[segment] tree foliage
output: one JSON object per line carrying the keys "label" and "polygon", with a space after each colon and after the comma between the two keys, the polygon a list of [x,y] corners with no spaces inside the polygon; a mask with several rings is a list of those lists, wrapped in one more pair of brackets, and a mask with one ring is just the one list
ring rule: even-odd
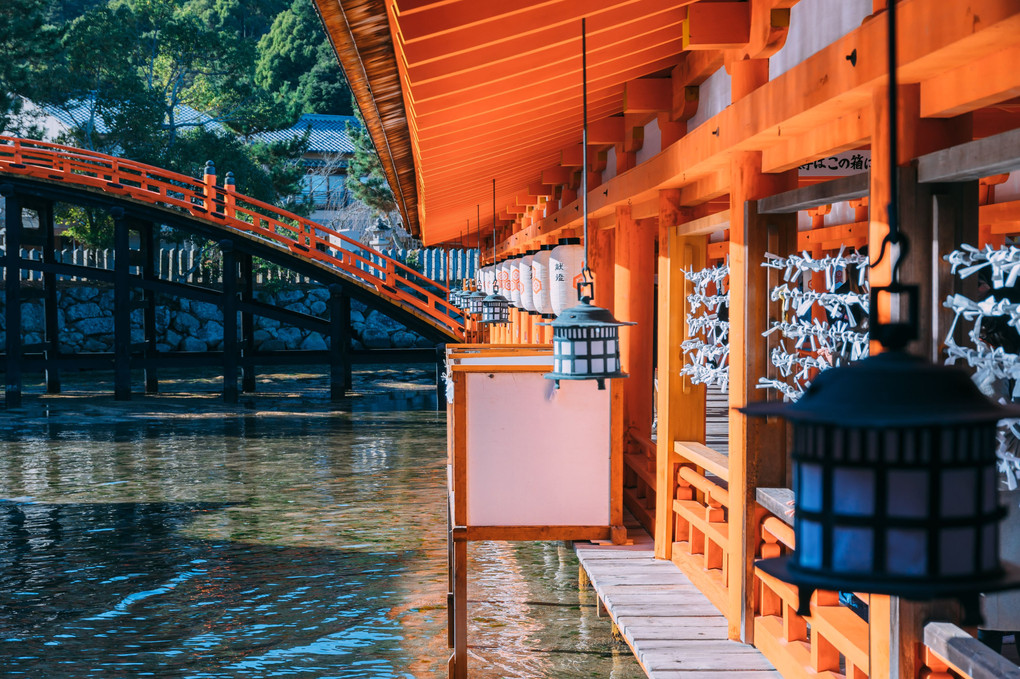
{"label": "tree foliage", "polygon": [[0,130],[18,130],[21,126],[22,102],[17,95],[31,82],[36,64],[45,59],[50,49],[54,31],[47,22],[48,0],[3,0],[0,4]]}
{"label": "tree foliage", "polygon": [[337,63],[328,41],[323,35],[320,21],[312,5],[312,0],[294,0],[290,7],[277,16],[268,32],[259,42],[256,78],[259,85],[272,93],[277,103],[286,106],[290,114],[295,117],[301,113],[317,113],[339,115],[350,115],[352,111],[349,87]]}
{"label": "tree foliage", "polygon": [[349,176],[348,189],[353,198],[367,205],[379,216],[387,216],[396,209],[395,201],[380,160],[360,113],[356,112],[358,125],[347,124],[348,135],[354,147],[354,154],[350,161],[348,171]]}

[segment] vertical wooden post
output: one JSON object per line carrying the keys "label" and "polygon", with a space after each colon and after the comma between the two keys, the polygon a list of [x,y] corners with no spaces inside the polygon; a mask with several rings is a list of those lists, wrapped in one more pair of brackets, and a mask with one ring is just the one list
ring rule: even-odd
{"label": "vertical wooden post", "polygon": [[20,407],[22,402],[21,321],[21,240],[23,224],[22,201],[11,185],[0,186],[0,192],[5,198],[5,236],[6,240],[5,269],[5,306],[6,328],[5,404],[7,409]]}
{"label": "vertical wooden post", "polygon": [[466,448],[467,438],[465,375],[461,373],[453,373],[455,401],[448,409],[450,429],[448,457],[451,467],[451,480],[450,497],[452,520],[448,538],[451,545],[452,560],[449,565],[452,575],[452,608],[447,612],[451,620],[454,652],[450,659],[449,676],[453,679],[468,679],[467,632],[467,492]]}
{"label": "vertical wooden post", "polygon": [[796,215],[758,215],[757,199],[797,187],[797,171],[774,175],[761,173],[761,152],[741,152],[734,156],[731,173],[730,274],[729,490],[731,503],[729,510],[729,607],[727,611],[730,638],[751,642],[753,634],[753,565],[757,543],[756,490],[758,486],[781,486],[785,484],[785,426],[776,419],[748,418],[733,409],[763,397],[756,387],[759,378],[766,374],[769,356],[761,335],[768,327],[769,296],[767,271],[761,265],[770,246],[770,229],[775,248],[789,248],[789,241],[796,242]]}
{"label": "vertical wooden post", "polygon": [[[157,347],[158,335],[156,325],[157,312],[156,295],[155,291],[151,289],[145,289],[145,304],[143,310],[143,323],[145,343],[145,356],[148,361],[144,370],[145,394],[158,394],[158,374],[156,366],[151,363],[158,356]],[[158,239],[156,235],[157,225],[150,223],[146,223],[140,227],[140,243],[142,258],[142,277],[144,281],[156,281],[158,277],[156,259],[158,251]]]}
{"label": "vertical wooden post", "polygon": [[345,398],[347,390],[351,388],[351,371],[350,348],[351,343],[350,330],[350,299],[340,284],[332,284],[329,286],[330,298],[329,307],[330,313],[330,397],[333,402]]}
{"label": "vertical wooden post", "polygon": [[237,315],[238,299],[238,265],[234,245],[231,240],[226,239],[219,242],[222,253],[223,265],[222,277],[223,293],[223,340],[222,344],[223,358],[223,398],[225,403],[238,403],[238,356],[239,352]]}
{"label": "vertical wooden post", "polygon": [[[43,273],[44,293],[46,360],[45,376],[46,392],[50,394],[59,394],[61,390],[59,370],[54,361],[59,357],[59,341],[58,294],[56,274],[50,269]],[[52,265],[56,263],[53,203],[44,203],[38,209],[40,224],[45,240],[43,256],[45,264]]]}
{"label": "vertical wooden post", "polygon": [[[236,255],[240,270],[240,281],[241,285],[240,296],[243,307],[241,314],[241,355],[243,359],[241,366],[241,389],[243,393],[254,393],[256,389],[256,370],[253,362],[255,350],[254,335],[254,315],[250,310],[250,306],[254,301],[254,275],[252,254],[239,251]],[[231,199],[228,193],[228,209]],[[230,172],[227,180],[232,180]]]}
{"label": "vertical wooden post", "polygon": [[621,329],[620,338],[621,366],[630,376],[624,383],[624,434],[632,433],[649,439],[652,420],[653,380],[654,303],[655,266],[654,253],[656,230],[633,219],[629,205],[616,207],[615,263],[614,282],[615,301],[614,312],[619,320],[637,322],[635,326]]}
{"label": "vertical wooden post", "polygon": [[591,243],[589,249],[589,266],[592,270],[595,286],[595,294],[593,302],[597,305],[615,312],[615,283],[614,279],[615,267],[615,231],[607,229],[603,230],[596,228],[590,232]]}
{"label": "vertical wooden post", "polygon": [[114,359],[114,400],[130,400],[131,394],[130,375],[131,341],[130,315],[131,309],[131,291],[129,285],[130,250],[129,227],[123,208],[114,208],[110,210],[114,221]]}
{"label": "vertical wooden post", "polygon": [[675,519],[672,505],[676,471],[673,459],[673,445],[676,440],[705,441],[706,413],[705,385],[694,385],[679,375],[684,360],[680,345],[689,335],[686,325],[689,308],[687,297],[693,290],[693,285],[684,277],[683,270],[705,268],[707,253],[707,236],[678,237],[676,228],[689,214],[679,204],[680,190],[660,190],[659,228],[658,341],[658,426],[657,430],[655,552],[657,558],[672,559]]}
{"label": "vertical wooden post", "polygon": [[[943,257],[964,243],[978,246],[979,234],[978,204],[979,184],[977,180],[933,187],[935,207],[934,211],[936,259],[941,265],[936,270],[932,304],[938,312],[933,321],[930,352],[933,362],[939,359],[947,331],[951,326],[955,313],[941,304],[949,294],[962,293],[973,299],[977,293],[977,277],[962,280],[950,272],[950,267],[944,263]],[[958,341],[963,343],[965,333],[963,328],[957,328]]]}

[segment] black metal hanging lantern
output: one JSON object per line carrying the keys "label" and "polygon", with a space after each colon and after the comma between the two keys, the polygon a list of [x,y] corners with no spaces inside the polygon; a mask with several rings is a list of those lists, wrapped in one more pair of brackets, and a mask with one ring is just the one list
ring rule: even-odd
{"label": "black metal hanging lantern", "polygon": [[[508,323],[510,315],[510,302],[498,292],[498,287],[492,293],[484,298],[481,303],[481,324],[493,324]],[[493,264],[496,264],[496,226],[495,197],[495,179],[493,179]]]}
{"label": "black metal hanging lantern", "polygon": [[[757,402],[739,410],[751,416],[783,416],[793,424],[793,447],[796,551],[791,555],[758,561],[760,569],[799,588],[799,614],[810,615],[810,595],[817,589],[894,595],[913,600],[957,597],[964,606],[964,625],[979,621],[978,594],[1020,587],[1019,572],[1000,563],[998,527],[1006,512],[997,502],[996,424],[1000,419],[1020,417],[1020,407],[999,405],[985,397],[963,370],[931,364],[902,350],[918,335],[918,286],[899,283],[899,268],[910,244],[899,230],[895,162],[890,160],[889,231],[875,267],[889,250],[893,258],[890,285],[871,289],[870,332],[888,351],[850,365],[821,372],[797,403]],[[890,159],[896,159],[895,3],[888,4],[890,77]],[[878,301],[884,295],[897,298],[906,320],[881,322]]]}
{"label": "black metal hanging lantern", "polygon": [[[605,389],[605,379],[628,377],[621,370],[619,348],[619,327],[636,323],[617,321],[609,310],[589,304],[594,297],[594,286],[588,264],[588,254],[587,165],[582,170],[582,200],[584,239],[584,257],[582,269],[582,281],[577,284],[577,292],[580,303],[565,310],[550,324],[553,328],[554,371],[544,374],[545,378],[554,380],[558,389],[560,380],[597,380],[599,390]],[[583,101],[582,156],[586,156],[588,131],[587,126],[586,35],[584,18],[582,21],[582,65]],[[582,294],[587,287],[589,295]]]}
{"label": "black metal hanging lantern", "polygon": [[895,349],[850,365],[821,372],[796,404],[756,403],[740,410],[751,416],[783,416],[793,424],[793,445],[796,551],[790,555],[758,562],[761,569],[800,588],[799,614],[810,614],[809,599],[815,589],[891,594],[914,600],[960,596],[970,617],[975,614],[978,593],[1015,587],[1018,580],[1000,565],[998,526],[1006,512],[997,502],[996,423],[1006,417],[1020,417],[1020,408],[995,404],[985,397],[963,370],[932,364]]}

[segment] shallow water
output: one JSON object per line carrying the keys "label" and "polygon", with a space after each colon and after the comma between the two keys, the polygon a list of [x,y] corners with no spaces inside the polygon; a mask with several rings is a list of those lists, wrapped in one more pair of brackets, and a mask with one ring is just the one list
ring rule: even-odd
{"label": "shallow water", "polygon": [[[134,417],[128,420],[6,420],[0,440],[0,676],[57,679],[91,677],[446,677],[445,417],[432,411],[379,412],[366,400],[361,412],[217,414],[209,417]],[[577,562],[570,547],[561,543],[475,543],[471,545],[470,663],[472,677],[644,677],[625,645],[611,639],[608,621],[596,618],[594,595],[577,590]]]}

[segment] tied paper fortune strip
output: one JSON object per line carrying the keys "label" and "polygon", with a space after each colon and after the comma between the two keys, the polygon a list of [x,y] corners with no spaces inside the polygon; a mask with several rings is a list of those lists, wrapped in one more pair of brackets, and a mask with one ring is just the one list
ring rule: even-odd
{"label": "tied paper fortune strip", "polygon": [[[729,309],[729,294],[726,284],[729,274],[728,262],[721,266],[708,267],[700,270],[683,271],[685,278],[693,284],[694,291],[687,296],[689,309],[686,320],[690,338],[681,343],[681,348],[685,359],[680,375],[689,377],[692,383],[718,387],[722,391],[727,390],[729,373],[728,366],[729,351],[728,340],[729,323],[721,318]],[[714,288],[714,294],[708,294],[710,285]]]}
{"label": "tied paper fortune strip", "polygon": [[[946,364],[966,363],[973,371],[972,379],[984,393],[1003,402],[1020,400],[1020,357],[1000,346],[994,346],[982,335],[987,319],[1005,318],[1007,326],[1020,330],[1020,305],[995,292],[1007,288],[1013,288],[1020,280],[1020,248],[1010,245],[997,248],[988,245],[980,249],[964,243],[961,248],[943,257],[950,265],[952,273],[963,279],[984,270],[993,292],[977,302],[961,294],[949,295],[943,305],[955,313],[945,339]],[[1017,489],[1020,472],[1020,420],[1005,420],[1000,423],[997,438],[998,468],[1010,490]],[[973,346],[960,346],[956,341],[956,330],[961,321],[973,323],[966,337]]]}
{"label": "tied paper fortune strip", "polygon": [[[781,320],[775,321],[763,335],[767,337],[778,332],[784,340],[770,351],[770,361],[782,378],[760,378],[757,388],[776,389],[788,400],[798,400],[810,382],[813,373],[867,357],[869,350],[869,337],[863,327],[867,318],[870,299],[868,276],[868,256],[854,252],[847,254],[842,247],[837,254],[814,259],[806,252],[783,257],[768,253],[762,266],[781,271],[785,282],[772,289],[769,299],[782,303]],[[824,273],[825,291],[803,290],[806,275]],[[858,291],[837,292],[853,268],[857,270]],[[817,305],[825,310],[830,319],[824,322],[812,317],[812,311]]]}

